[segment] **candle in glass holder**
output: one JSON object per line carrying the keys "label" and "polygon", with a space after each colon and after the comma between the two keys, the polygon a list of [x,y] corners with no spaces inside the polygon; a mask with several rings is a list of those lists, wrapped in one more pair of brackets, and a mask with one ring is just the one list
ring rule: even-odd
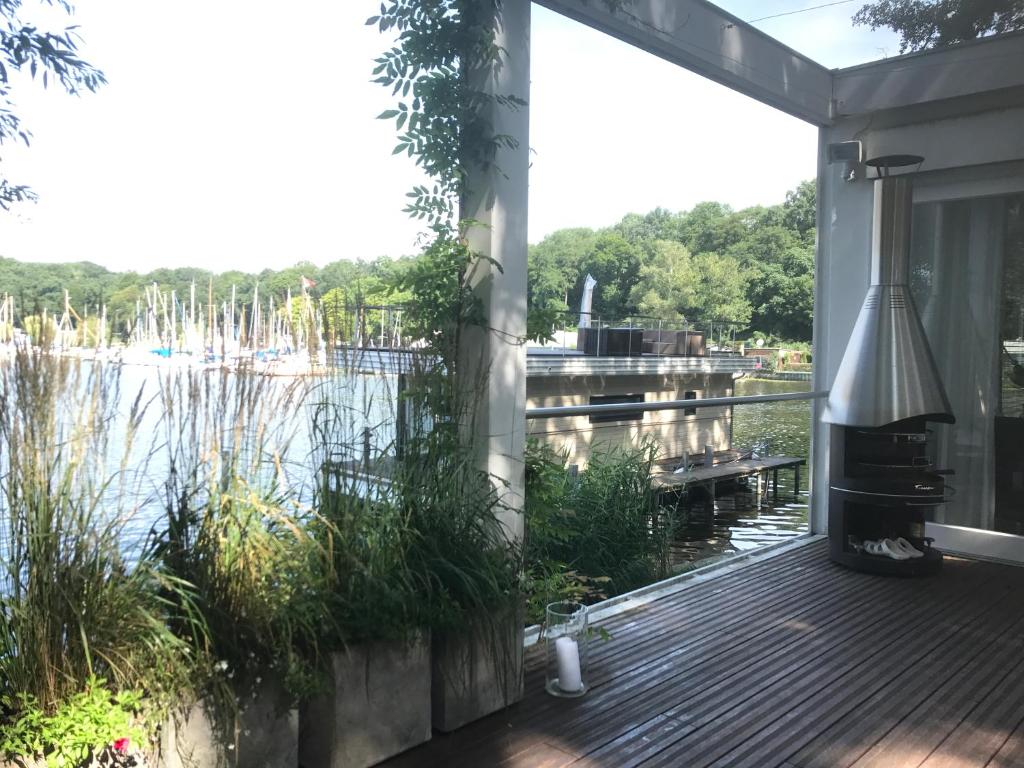
{"label": "candle in glass holder", "polygon": [[579,602],[565,601],[550,604],[546,607],[544,628],[542,632],[545,648],[545,689],[552,696],[570,698],[583,696],[587,690],[588,654],[588,612],[586,607]]}
{"label": "candle in glass holder", "polygon": [[557,638],[555,643],[558,673],[558,687],[567,692],[578,692],[582,687],[582,683],[578,645],[574,639],[565,636]]}

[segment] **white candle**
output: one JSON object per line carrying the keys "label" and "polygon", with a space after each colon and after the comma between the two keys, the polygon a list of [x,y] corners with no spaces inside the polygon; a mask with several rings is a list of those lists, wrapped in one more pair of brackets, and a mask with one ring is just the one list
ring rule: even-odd
{"label": "white candle", "polygon": [[579,652],[577,642],[572,638],[564,636],[556,639],[555,646],[557,659],[558,679],[558,687],[567,692],[578,692],[582,687]]}

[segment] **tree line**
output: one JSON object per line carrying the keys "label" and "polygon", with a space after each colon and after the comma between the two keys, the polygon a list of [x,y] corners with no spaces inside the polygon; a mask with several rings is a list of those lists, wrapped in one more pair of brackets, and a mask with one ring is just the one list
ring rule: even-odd
{"label": "tree line", "polygon": [[[535,315],[554,310],[578,312],[583,282],[588,272],[598,280],[592,311],[612,321],[630,315],[650,315],[668,320],[709,319],[734,323],[737,327],[792,340],[810,340],[813,294],[814,184],[805,181],[779,205],[734,211],[722,203],[701,203],[688,212],[673,213],[659,208],[644,215],[630,214],[607,229],[562,229],[529,247],[529,306]],[[400,304],[409,299],[409,280],[420,257],[405,256],[367,261],[340,259],[321,267],[305,260],[280,270],[214,272],[197,268],[162,268],[145,272],[113,271],[89,262],[39,263],[0,258],[0,293],[13,296],[19,318],[42,313],[61,314],[66,292],[77,314],[95,316],[105,307],[115,336],[131,325],[146,287],[156,283],[167,296],[174,290],[180,302],[189,302],[194,283],[196,304],[220,306],[234,295],[240,308],[251,304],[256,286],[262,303],[272,296],[279,307],[289,294],[298,295],[304,286],[331,312],[332,308]]]}
{"label": "tree line", "polygon": [[173,291],[180,302],[189,302],[194,284],[196,305],[203,306],[212,301],[217,310],[234,295],[239,309],[250,306],[257,286],[261,305],[271,297],[281,307],[289,292],[297,297],[305,287],[323,302],[341,306],[372,305],[401,302],[403,293],[395,290],[400,275],[410,267],[411,258],[392,259],[383,257],[373,261],[337,260],[320,267],[306,260],[280,270],[265,269],[259,272],[227,271],[218,273],[200,268],[160,268],[146,272],[112,271],[91,262],[53,263],[24,262],[0,257],[0,294],[7,294],[14,298],[18,319],[43,312],[59,314],[63,311],[66,291],[71,305],[79,315],[96,315],[104,306],[116,332],[121,331],[121,321],[131,322],[136,313],[136,303],[140,300],[145,311],[144,290],[155,283],[168,297]]}
{"label": "tree line", "polygon": [[675,213],[659,208],[643,215],[629,214],[613,226],[598,230],[579,228],[557,230],[529,249],[529,305],[534,311],[579,312],[585,278],[590,273],[597,281],[592,308],[593,316],[613,322],[636,316],[649,316],[671,321],[714,321],[732,323],[736,328],[796,341],[810,341],[812,326],[815,219],[816,210],[814,181],[805,181],[787,194],[784,202],[771,206],[756,206],[737,211],[717,201],[701,203],[688,211]]}

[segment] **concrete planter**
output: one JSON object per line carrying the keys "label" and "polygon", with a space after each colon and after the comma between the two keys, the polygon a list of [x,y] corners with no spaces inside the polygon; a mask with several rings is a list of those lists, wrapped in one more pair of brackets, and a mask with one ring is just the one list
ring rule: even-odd
{"label": "concrete planter", "polygon": [[298,710],[290,705],[280,685],[276,680],[268,678],[260,683],[254,693],[241,703],[242,708],[234,728],[233,743],[224,743],[206,706],[201,702],[170,718],[161,734],[161,761],[163,768],[220,768],[224,767],[253,768],[298,768]]}
{"label": "concrete planter", "polygon": [[523,695],[523,646],[524,630],[521,611],[510,611],[508,616],[492,623],[472,628],[463,633],[437,634],[433,639],[432,672],[432,707],[434,728],[448,732],[506,707],[520,700]]}
{"label": "concrete planter", "polygon": [[408,642],[375,643],[356,646],[332,656],[332,673],[328,692],[312,700],[302,708],[300,762],[308,768],[366,768],[431,739],[430,687],[430,644],[428,635],[421,635]]}

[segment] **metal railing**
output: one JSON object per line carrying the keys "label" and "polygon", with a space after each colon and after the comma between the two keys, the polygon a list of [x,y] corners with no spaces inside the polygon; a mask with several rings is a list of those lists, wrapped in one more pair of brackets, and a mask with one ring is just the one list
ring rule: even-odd
{"label": "metal railing", "polygon": [[556,406],[526,409],[525,419],[535,419],[627,413],[744,405],[783,401],[812,400],[827,397],[828,391],[812,391],[761,395],[739,396],[632,403],[615,403],[569,406]]}

